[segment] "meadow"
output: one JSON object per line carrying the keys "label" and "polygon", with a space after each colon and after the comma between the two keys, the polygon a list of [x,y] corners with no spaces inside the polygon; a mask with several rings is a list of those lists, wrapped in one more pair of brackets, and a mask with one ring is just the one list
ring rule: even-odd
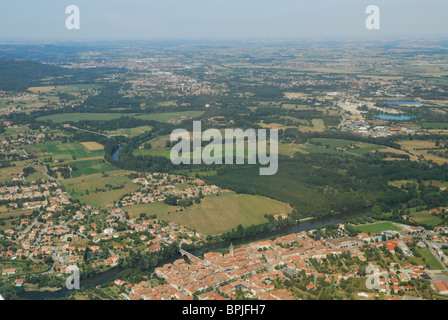
{"label": "meadow", "polygon": [[112,136],[117,135],[121,135],[125,136],[132,137],[139,135],[152,130],[152,127],[150,126],[139,126],[141,127],[127,128],[121,128],[116,130],[106,131],[105,133]]}
{"label": "meadow", "polygon": [[50,156],[55,160],[63,160],[82,159],[96,157],[102,157],[105,151],[101,150],[90,150],[80,142],[67,143],[63,143],[59,141],[48,141],[43,144],[25,146],[24,149],[29,153],[37,157],[46,158]]}
{"label": "meadow", "polygon": [[[81,160],[65,162],[64,165],[70,165],[72,168],[72,178],[74,178],[97,173],[119,170],[118,168],[108,163],[104,159],[101,158],[97,159],[93,159]],[[57,164],[52,166],[58,166]]]}
{"label": "meadow", "polygon": [[423,249],[418,248],[417,251],[422,255],[422,259],[424,262],[424,264],[428,266],[430,270],[443,270],[443,268],[442,266],[434,256],[431,251],[427,248],[423,248]]}
{"label": "meadow", "polygon": [[431,215],[430,211],[425,210],[417,212],[416,211],[414,207],[410,210],[411,212],[410,216],[411,214],[410,220],[411,220],[419,224],[423,224],[432,227],[434,227],[440,224],[443,220],[436,216]]}
{"label": "meadow", "polygon": [[[19,173],[23,171],[24,168],[29,167],[29,165],[27,165],[25,161],[17,161],[13,163],[15,164],[15,166],[0,168],[0,183],[3,183],[11,181],[11,178]],[[32,167],[37,171],[26,178],[27,181],[33,181],[39,178],[44,178],[43,173],[44,171],[42,167],[43,166],[35,165],[30,166]]]}
{"label": "meadow", "polygon": [[237,194],[233,192],[225,192],[218,196],[214,195],[209,195],[202,199],[200,204],[195,204],[184,211],[176,212],[180,208],[167,205],[163,203],[158,203],[128,207],[123,208],[129,213],[131,217],[138,217],[140,213],[155,214],[162,220],[175,222],[205,234],[216,235],[230,230],[240,224],[246,227],[267,222],[265,214],[291,213],[292,209],[288,204],[261,196],[244,194]]}
{"label": "meadow", "polygon": [[40,117],[36,119],[39,121],[50,121],[58,123],[69,122],[76,122],[84,120],[91,120],[108,121],[121,118],[119,117],[134,117],[138,119],[147,120],[152,120],[162,122],[167,122],[171,120],[181,120],[182,117],[197,117],[203,114],[205,111],[186,111],[182,112],[153,113],[150,114],[136,113],[68,113],[56,114]]}
{"label": "meadow", "polygon": [[383,231],[389,230],[396,231],[401,231],[401,228],[400,228],[389,222],[378,222],[380,223],[375,223],[371,224],[356,226],[354,227],[357,231],[369,234],[372,233],[378,234],[382,232]]}
{"label": "meadow", "polygon": [[[96,207],[105,207],[109,204],[114,203],[120,199],[122,195],[136,191],[139,187],[138,185],[133,183],[130,179],[126,177],[130,172],[123,170],[118,170],[116,171],[108,172],[105,177],[102,173],[96,173],[89,175],[63,180],[61,182],[71,196]],[[123,188],[113,190],[105,186],[108,185],[115,187],[123,186]],[[97,191],[97,189],[102,189],[107,191]]]}
{"label": "meadow", "polygon": [[179,120],[183,118],[193,117],[193,118],[201,116],[204,112],[205,111],[186,111],[184,112],[178,112],[160,113],[148,114],[140,115],[136,116],[136,118],[144,120],[151,120],[161,122],[167,122],[171,120]]}

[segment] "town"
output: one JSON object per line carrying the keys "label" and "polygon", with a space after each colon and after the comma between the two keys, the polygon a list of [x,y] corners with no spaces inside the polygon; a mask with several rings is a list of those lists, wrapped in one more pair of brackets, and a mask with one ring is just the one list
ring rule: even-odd
{"label": "town", "polygon": [[[127,46],[92,45],[64,46],[0,45],[0,56],[21,58],[0,60],[0,294],[4,299],[137,300],[446,300],[448,296],[448,114],[446,110],[447,70],[443,44],[426,39],[422,47],[435,49],[438,55],[422,54],[409,39],[392,44],[384,42],[377,47],[354,41],[333,45],[323,42],[287,43],[256,42],[249,44],[167,43],[162,46],[138,43]],[[177,144],[171,133],[181,133],[178,138],[193,137],[199,122],[205,134],[198,139],[186,139]],[[228,138],[226,132],[247,135],[222,149],[222,141]],[[172,161],[171,152],[189,150],[193,155],[183,155],[186,161]],[[80,289],[70,289],[67,283],[79,271]],[[260,140],[266,132],[274,133],[269,142]],[[249,133],[262,144],[254,148]],[[208,141],[214,136],[222,137],[218,144]],[[227,155],[227,151],[236,151],[236,161]],[[183,141],[189,148],[179,150]]]}

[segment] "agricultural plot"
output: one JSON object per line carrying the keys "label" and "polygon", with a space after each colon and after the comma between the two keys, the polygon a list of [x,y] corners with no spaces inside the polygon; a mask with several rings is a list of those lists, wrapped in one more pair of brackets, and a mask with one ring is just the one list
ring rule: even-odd
{"label": "agricultural plot", "polygon": [[43,116],[36,119],[39,121],[50,121],[58,123],[69,122],[76,122],[84,120],[95,120],[108,121],[121,118],[119,117],[133,117],[144,120],[152,120],[161,122],[176,121],[180,120],[184,118],[195,117],[201,116],[205,111],[186,111],[184,112],[153,113],[149,114],[135,113],[66,113]]}
{"label": "agricultural plot", "polygon": [[292,157],[293,157],[295,153],[299,152],[303,154],[308,154],[309,152],[304,150],[304,145],[300,145],[291,143],[279,143],[278,149],[278,153]]}
{"label": "agricultural plot", "polygon": [[185,118],[193,117],[193,118],[201,116],[204,112],[205,111],[186,111],[184,112],[178,112],[162,113],[148,114],[136,116],[136,118],[144,120],[152,120],[160,122],[177,121],[182,119]]}
{"label": "agricultural plot", "polygon": [[[151,149],[137,149],[133,151],[134,155],[138,156],[142,156],[146,155],[151,156],[159,156],[163,157],[170,158],[171,147],[167,147],[166,143],[171,140],[169,135],[164,135],[149,141],[151,145]],[[225,142],[224,137],[224,133],[222,132],[223,136],[222,157],[226,156],[226,153],[231,154],[235,154],[237,150],[236,142],[234,144],[233,152],[231,150],[227,150],[224,143]],[[245,140],[244,147],[244,156],[246,160],[250,154],[249,153],[248,144]],[[191,149],[191,153],[193,156],[194,149]],[[201,151],[202,158],[205,159],[204,154],[203,156]],[[213,152],[211,156],[214,156]],[[205,149],[203,147],[201,150]],[[268,150],[269,152],[269,145]]]}
{"label": "agricultural plot", "polygon": [[419,224],[422,224],[427,225],[431,227],[434,227],[441,223],[443,220],[438,217],[431,215],[430,211],[424,210],[425,211],[416,212],[414,207],[414,209],[411,209],[411,215],[410,220],[415,222]]}
{"label": "agricultural plot", "polygon": [[125,136],[132,137],[139,135],[152,130],[152,127],[150,126],[139,126],[141,127],[129,128],[121,128],[116,130],[106,131],[105,133],[112,136],[119,135],[121,135]]}
{"label": "agricultural plot", "polygon": [[75,84],[77,85],[72,85],[56,86],[55,91],[72,94],[75,93],[83,91],[83,90],[94,89],[100,86],[93,84]]}
{"label": "agricultural plot", "polygon": [[195,204],[184,211],[176,212],[180,208],[169,206],[163,203],[157,203],[146,205],[127,207],[124,210],[129,212],[130,216],[137,216],[142,212],[150,214],[156,214],[159,219],[178,223],[205,234],[215,235],[228,231],[240,224],[246,227],[267,222],[263,215],[268,214],[290,213],[292,209],[288,204],[261,196],[242,194],[238,194],[231,192],[225,192],[219,196],[213,195],[208,196],[202,199],[200,204]]}
{"label": "agricultural plot", "polygon": [[394,186],[398,188],[401,188],[402,185],[406,185],[407,183],[416,184],[416,181],[410,180],[392,180],[394,181],[389,181],[388,184]]}
{"label": "agricultural plot", "polygon": [[54,90],[56,88],[53,86],[40,86],[38,87],[31,87],[27,89],[28,91],[35,92],[50,92]]}
{"label": "agricultural plot", "polygon": [[[22,172],[24,168],[29,167],[29,165],[26,165],[24,161],[18,161],[14,162],[15,166],[10,167],[0,168],[0,183],[3,183],[11,181],[11,178],[18,175],[18,174]],[[30,166],[32,167],[37,171],[26,178],[27,181],[33,181],[37,179],[38,178],[43,177],[42,174],[43,174],[43,170],[42,166],[36,165]]]}
{"label": "agricultural plot", "polygon": [[70,165],[72,168],[72,178],[74,178],[93,174],[98,173],[113,171],[119,170],[118,168],[106,162],[104,159],[100,158],[101,159],[90,159],[86,160],[72,161],[64,163],[64,165]]}
{"label": "agricultural plot", "polygon": [[430,270],[443,270],[443,268],[441,264],[439,262],[434,256],[431,251],[427,248],[420,249],[420,248],[416,250],[421,254],[424,264],[428,266]]}
{"label": "agricultural plot", "polygon": [[113,204],[121,198],[125,194],[133,192],[137,190],[140,187],[134,183],[126,176],[131,172],[123,170],[118,170],[116,171],[108,172],[105,177],[103,174],[99,173],[63,180],[61,182],[72,197],[80,199],[80,200],[96,207],[105,207],[109,204]]}
{"label": "agricultural plot", "polygon": [[97,157],[102,157],[104,152],[102,146],[96,143],[89,142],[85,143],[76,142],[63,144],[62,142],[58,141],[49,141],[45,143],[37,145],[25,146],[25,150],[29,153],[35,156],[45,158],[51,156],[55,160],[64,160],[81,159]]}
{"label": "agricultural plot", "polygon": [[448,123],[441,123],[427,122],[423,122],[422,124],[422,128],[427,129],[448,129]]}
{"label": "agricultural plot", "polygon": [[354,227],[357,231],[369,234],[372,233],[378,234],[382,232],[383,231],[391,230],[392,231],[401,231],[401,228],[400,228],[389,222],[378,222],[380,223],[375,223],[371,224],[356,226]]}
{"label": "agricultural plot", "polygon": [[80,143],[90,151],[103,150],[104,148],[104,146],[96,142],[82,142]]}
{"label": "agricultural plot", "polygon": [[94,120],[109,121],[114,119],[118,119],[123,116],[131,117],[139,114],[127,113],[63,113],[61,114],[56,114],[40,117],[36,119],[39,121],[50,121],[58,123],[61,123],[69,121],[72,122],[76,122],[84,120]]}
{"label": "agricultural plot", "polygon": [[290,110],[305,110],[310,109],[305,105],[295,104],[291,104],[285,103],[283,105],[282,103],[282,108]]}
{"label": "agricultural plot", "polygon": [[[346,140],[338,139],[334,139],[317,138],[309,140],[314,143],[318,143],[323,146],[328,147],[332,149],[339,148],[343,148],[347,149],[343,152],[346,153],[354,154],[358,155],[368,153],[385,148],[383,146],[367,143],[355,141]],[[350,147],[353,146],[353,148]]]}
{"label": "agricultural plot", "polygon": [[417,140],[404,140],[398,142],[401,146],[404,149],[410,153],[414,154],[416,156],[421,155],[427,160],[431,160],[436,163],[442,165],[440,164],[448,163],[448,159],[436,156],[432,154],[428,154],[429,150],[437,148],[435,141]]}
{"label": "agricultural plot", "polygon": [[423,149],[434,148],[436,147],[435,142],[431,141],[421,140],[401,140],[403,141],[398,141],[398,142],[403,149],[410,150],[410,151],[418,149]]}
{"label": "agricultural plot", "polygon": [[448,187],[448,182],[444,181],[443,182],[434,180],[426,180],[428,181],[424,181],[424,183],[426,186],[430,185],[438,187],[443,191],[447,189]]}
{"label": "agricultural plot", "polygon": [[1,137],[16,136],[20,134],[25,134],[33,132],[26,126],[16,126],[18,127],[10,128],[6,128],[5,131],[0,136]]}
{"label": "agricultural plot", "polygon": [[313,119],[312,122],[313,127],[317,130],[319,130],[324,131],[325,127],[324,121],[321,119]]}

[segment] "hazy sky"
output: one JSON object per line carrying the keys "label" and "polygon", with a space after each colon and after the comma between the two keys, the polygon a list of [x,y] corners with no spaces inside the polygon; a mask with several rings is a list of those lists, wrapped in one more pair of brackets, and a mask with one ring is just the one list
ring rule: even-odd
{"label": "hazy sky", "polygon": [[[71,0],[0,0],[0,40],[132,40],[136,39],[173,40],[209,39],[214,40],[247,39],[278,39],[325,38],[359,36],[388,37],[402,35],[420,37],[424,35],[441,36],[448,35],[448,0],[262,0]],[[366,7],[371,4],[379,6],[381,14],[381,30],[366,30],[365,21],[368,16],[365,12]],[[80,8],[80,30],[67,30],[65,26],[67,15],[64,10],[72,3]]]}

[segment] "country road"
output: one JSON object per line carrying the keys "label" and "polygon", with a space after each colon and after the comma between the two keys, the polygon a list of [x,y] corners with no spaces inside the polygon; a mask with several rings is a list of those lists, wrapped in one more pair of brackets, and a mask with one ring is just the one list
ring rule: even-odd
{"label": "country road", "polygon": [[88,131],[90,130],[82,129],[74,126],[70,126],[68,127],[76,130],[77,130],[86,132],[94,134],[96,134],[104,136],[109,139],[112,137],[106,134],[93,131]]}

